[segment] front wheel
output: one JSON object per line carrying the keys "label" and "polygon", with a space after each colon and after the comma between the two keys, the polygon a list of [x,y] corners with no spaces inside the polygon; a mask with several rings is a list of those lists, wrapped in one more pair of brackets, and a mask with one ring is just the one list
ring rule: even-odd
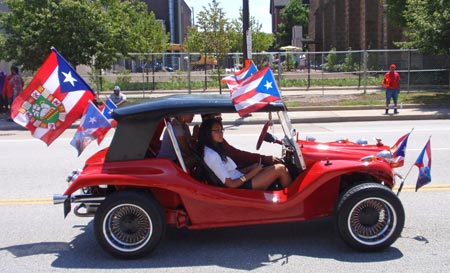
{"label": "front wheel", "polygon": [[364,183],[356,186],[347,191],[340,200],[337,209],[337,227],[341,237],[348,245],[357,250],[364,251],[378,251],[386,248],[393,244],[400,235],[404,226],[405,216],[403,207],[397,196],[388,188],[382,185],[374,183]]}
{"label": "front wheel", "polygon": [[102,203],[95,214],[94,225],[94,231],[98,242],[105,251],[114,256],[120,258],[138,258],[148,254],[157,247],[164,235],[166,228],[166,224],[163,210],[153,197],[149,194],[137,191],[120,191],[112,194]]}

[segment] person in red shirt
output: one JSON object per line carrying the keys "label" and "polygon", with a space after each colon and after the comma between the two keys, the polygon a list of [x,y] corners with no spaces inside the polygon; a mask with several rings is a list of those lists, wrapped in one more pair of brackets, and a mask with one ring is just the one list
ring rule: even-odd
{"label": "person in red shirt", "polygon": [[390,67],[390,71],[385,74],[382,84],[386,89],[386,103],[385,114],[388,114],[390,101],[393,99],[394,105],[394,114],[399,114],[398,110],[397,109],[398,97],[400,90],[400,77],[399,73],[395,71],[396,69],[396,65],[391,63]]}

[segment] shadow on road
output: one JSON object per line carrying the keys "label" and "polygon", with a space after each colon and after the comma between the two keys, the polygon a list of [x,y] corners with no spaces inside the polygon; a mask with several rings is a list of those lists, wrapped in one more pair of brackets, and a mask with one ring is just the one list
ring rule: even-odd
{"label": "shadow on road", "polygon": [[331,231],[333,222],[329,219],[300,223],[291,223],[255,226],[226,228],[193,231],[185,230],[169,229],[161,245],[149,256],[136,260],[121,260],[111,257],[100,248],[95,239],[93,231],[93,220],[86,226],[74,226],[82,231],[72,242],[47,242],[6,247],[0,250],[7,250],[17,257],[54,253],[57,257],[52,266],[58,268],[107,269],[126,268],[167,268],[209,266],[217,266],[231,269],[246,270],[252,270],[272,264],[284,265],[289,263],[291,258],[295,256],[330,259],[347,262],[356,263],[376,262],[400,259],[404,255],[393,246],[382,252],[372,253],[362,253],[351,250],[342,242],[337,234]]}

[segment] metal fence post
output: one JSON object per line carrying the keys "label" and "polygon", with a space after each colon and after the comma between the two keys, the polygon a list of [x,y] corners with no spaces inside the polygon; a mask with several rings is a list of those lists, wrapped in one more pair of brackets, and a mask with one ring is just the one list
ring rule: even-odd
{"label": "metal fence post", "polygon": [[277,53],[278,57],[278,83],[280,87],[282,86],[281,71],[281,56],[280,52]]}
{"label": "metal fence post", "polygon": [[310,52],[307,52],[307,89],[309,89],[311,85],[311,79],[310,62]]}
{"label": "metal fence post", "polygon": [[410,76],[411,70],[410,72],[411,68],[411,49],[408,49],[408,55],[407,62],[408,66],[407,71],[407,93],[409,93],[410,89]]}
{"label": "metal fence post", "polygon": [[154,55],[156,54],[152,53],[152,89],[154,92],[155,88],[155,64]]}
{"label": "metal fence post", "polygon": [[[322,79],[321,77],[322,91],[322,95],[324,95],[324,68],[322,65],[321,69],[321,73]],[[324,53],[325,52],[322,52],[321,55],[321,64],[324,64],[324,58],[325,60]]]}
{"label": "metal fence post", "polygon": [[367,71],[368,54],[367,50],[364,50],[363,52],[364,56],[363,61],[363,70],[364,68],[363,75],[363,91],[365,95],[367,91],[367,76],[368,78]]}
{"label": "metal fence post", "polygon": [[191,94],[191,88],[192,90],[191,81],[191,69],[190,65],[191,61],[191,55],[192,54],[188,53],[187,60],[187,71],[188,75],[187,73],[188,80],[187,78],[188,82],[188,93]]}

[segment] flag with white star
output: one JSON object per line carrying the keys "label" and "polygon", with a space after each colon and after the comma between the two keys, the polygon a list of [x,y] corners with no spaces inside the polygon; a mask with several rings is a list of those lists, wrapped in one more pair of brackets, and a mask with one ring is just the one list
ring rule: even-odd
{"label": "flag with white star", "polygon": [[411,132],[409,132],[398,139],[396,143],[390,148],[392,156],[390,164],[394,168],[402,167],[404,164],[404,162],[406,151],[407,146],[408,138]]}
{"label": "flag with white star", "polygon": [[40,139],[49,145],[61,134],[76,120],[80,118],[89,101],[93,99],[95,94],[92,88],[87,84],[70,64],[59,53],[56,49],[52,48],[52,51],[34,77],[27,86],[14,101],[11,110],[11,118],[18,124],[30,130],[33,136]]}
{"label": "flag with white star", "polygon": [[262,108],[271,102],[277,101],[281,99],[281,96],[277,85],[270,67],[265,67],[239,84],[239,86],[233,90],[231,90],[231,98],[240,117],[245,116]]}
{"label": "flag with white star", "polygon": [[258,70],[252,60],[245,60],[245,67],[240,70],[232,75],[225,77],[221,80],[222,83],[226,83],[231,92],[237,87],[238,87],[240,83],[254,74],[258,72]]}
{"label": "flag with white star", "polygon": [[418,191],[417,190],[425,185],[429,184],[431,181],[431,146],[430,137],[427,142],[426,144],[416,161],[415,164],[419,169],[419,173],[418,178],[416,184],[416,192]]}
{"label": "flag with white star", "polygon": [[99,138],[103,139],[104,135],[108,132],[111,127],[111,125],[107,118],[103,115],[101,111],[90,101],[89,104],[81,120],[77,130],[70,144],[78,150],[78,156],[82,153],[87,146],[94,140]]}

